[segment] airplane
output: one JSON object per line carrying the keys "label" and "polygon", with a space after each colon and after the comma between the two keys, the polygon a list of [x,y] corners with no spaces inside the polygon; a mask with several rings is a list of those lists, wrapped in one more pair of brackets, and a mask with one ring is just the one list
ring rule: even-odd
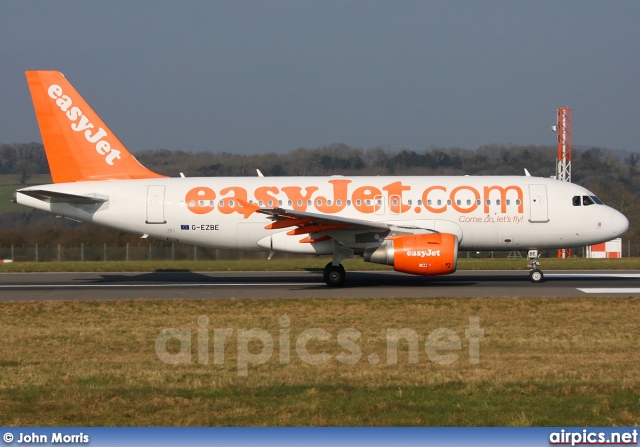
{"label": "airplane", "polygon": [[622,235],[628,228],[628,220],[623,214],[604,204],[590,191],[578,185],[547,178],[525,176],[382,176],[264,177],[225,177],[211,178],[165,177],[142,166],[59,71],[27,71],[26,75],[54,184],[27,187],[15,191],[13,200],[17,203],[73,220],[92,223],[160,240],[223,249],[269,252],[269,259],[277,252],[333,256],[323,271],[327,286],[342,286],[347,275],[341,261],[361,255],[365,261],[393,266],[395,271],[426,276],[451,274],[456,270],[459,250],[527,250],[529,274],[532,283],[545,279],[538,260],[540,250],[578,247],[604,242]]}

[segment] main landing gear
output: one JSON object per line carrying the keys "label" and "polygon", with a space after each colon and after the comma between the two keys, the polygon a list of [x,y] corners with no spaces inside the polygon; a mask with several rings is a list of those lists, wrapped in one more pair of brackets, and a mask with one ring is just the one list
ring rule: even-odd
{"label": "main landing gear", "polygon": [[350,259],[354,257],[354,251],[336,240],[334,240],[333,260],[324,267],[324,279],[326,284],[330,287],[338,287],[342,285],[346,276],[345,270],[341,263],[344,259]]}
{"label": "main landing gear", "polygon": [[539,269],[540,263],[538,260],[539,257],[538,250],[529,250],[528,253],[529,268],[530,270],[529,275],[531,282],[536,283],[542,282],[544,280],[544,276],[543,272]]}
{"label": "main landing gear", "polygon": [[332,261],[325,266],[324,271],[324,279],[327,285],[331,287],[338,287],[342,285],[345,279],[346,275],[345,269],[341,264],[334,266]]}

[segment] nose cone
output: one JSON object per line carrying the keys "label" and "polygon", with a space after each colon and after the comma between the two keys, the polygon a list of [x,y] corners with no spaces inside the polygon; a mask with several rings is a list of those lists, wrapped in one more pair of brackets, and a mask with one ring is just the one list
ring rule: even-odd
{"label": "nose cone", "polygon": [[612,210],[612,229],[615,236],[619,236],[623,234],[628,230],[629,226],[629,222],[627,218],[623,214],[616,210]]}

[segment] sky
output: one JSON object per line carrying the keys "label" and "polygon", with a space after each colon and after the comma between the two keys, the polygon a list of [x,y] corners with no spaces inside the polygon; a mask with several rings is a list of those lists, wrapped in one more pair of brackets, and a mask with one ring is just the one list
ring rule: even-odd
{"label": "sky", "polygon": [[115,0],[101,1],[0,1],[0,143],[41,141],[25,78],[24,70],[60,70],[130,150],[160,149],[240,153],[285,153],[301,147],[314,148],[337,143],[363,148],[376,147],[421,151],[431,146],[475,149],[486,144],[556,145],[556,136],[551,130],[559,107],[571,107],[573,114],[573,145],[640,152],[640,2],[632,0],[610,2],[587,0],[551,1],[506,1],[250,0],[212,1]]}

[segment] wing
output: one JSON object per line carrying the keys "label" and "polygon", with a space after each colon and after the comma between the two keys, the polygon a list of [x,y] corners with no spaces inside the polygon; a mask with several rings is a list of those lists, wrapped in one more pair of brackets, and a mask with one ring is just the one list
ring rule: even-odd
{"label": "wing", "polygon": [[[307,238],[300,240],[301,243],[318,242],[331,239],[345,239],[339,236],[347,232],[354,234],[378,233],[385,236],[391,232],[401,232],[412,233],[425,230],[417,227],[392,225],[382,222],[371,221],[314,213],[277,208],[262,208],[254,204],[241,200],[240,201],[245,210],[244,215],[246,219],[253,213],[263,214],[273,222],[264,227],[269,230],[292,228],[286,233],[290,236],[308,234]],[[381,240],[385,237],[379,238],[375,237],[375,241]]]}

